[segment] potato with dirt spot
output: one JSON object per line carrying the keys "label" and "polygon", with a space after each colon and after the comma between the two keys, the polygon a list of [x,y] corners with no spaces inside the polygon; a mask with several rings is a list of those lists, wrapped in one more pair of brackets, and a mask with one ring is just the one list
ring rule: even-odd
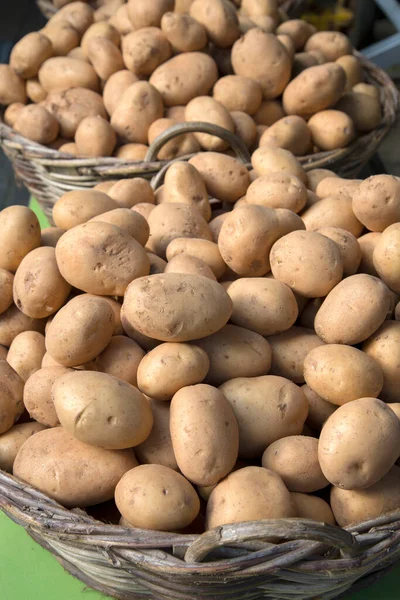
{"label": "potato with dirt spot", "polygon": [[40,246],[40,227],[39,222],[34,212],[27,207],[21,206],[10,206],[0,211],[0,237],[1,241],[0,252],[0,267],[14,274],[23,258],[31,251]]}
{"label": "potato with dirt spot", "polygon": [[175,8],[175,12],[168,12],[164,14],[161,20],[161,30],[166,36],[175,54],[182,52],[188,52],[199,51],[205,48],[208,40],[206,30],[203,24],[202,24],[188,14],[183,14],[177,13]]}
{"label": "potato with dirt spot", "polygon": [[352,196],[352,205],[354,213],[364,226],[372,232],[383,232],[387,227],[400,221],[400,181],[396,177],[389,175],[378,175],[367,178],[365,181],[360,182]]}
{"label": "potato with dirt spot", "polygon": [[96,216],[91,219],[91,222],[98,222],[109,223],[117,227],[128,234],[143,246],[145,246],[148,240],[150,231],[149,226],[145,218],[141,215],[127,208],[115,208],[115,209],[105,212]]}
{"label": "potato with dirt spot", "polygon": [[189,164],[195,167],[200,174],[206,186],[208,192],[210,196],[224,202],[232,203],[236,201],[245,194],[250,184],[250,178],[247,168],[237,159],[233,157],[215,152],[204,152],[198,154],[190,159]]}
{"label": "potato with dirt spot", "polygon": [[225,106],[229,112],[236,111],[240,111],[252,115],[259,109],[262,101],[262,93],[261,88],[258,82],[245,76],[235,75],[228,75],[219,79],[216,83],[213,89],[213,98]]}
{"label": "potato with dirt spot", "polygon": [[289,173],[276,173],[272,172],[257,178],[254,182],[252,182],[246,191],[246,200],[248,204],[256,204],[273,208],[281,208],[288,209],[298,214],[305,206],[307,201],[307,191],[305,186],[299,178]]}
{"label": "potato with dirt spot", "polygon": [[205,184],[199,172],[193,165],[186,162],[179,161],[172,164],[168,169],[165,175],[163,193],[164,202],[168,202],[186,204],[196,208],[207,222],[211,219],[211,208],[207,191]]}
{"label": "potato with dirt spot", "polygon": [[139,77],[149,77],[157,67],[168,60],[171,56],[171,47],[165,34],[158,27],[146,27],[134,31],[123,37],[122,42],[122,50],[123,60],[127,69]]}
{"label": "potato with dirt spot", "polygon": [[17,75],[26,79],[36,76],[42,63],[53,55],[53,48],[51,43],[47,36],[40,32],[31,32],[26,35],[15,44],[11,52],[9,61],[10,66]]}

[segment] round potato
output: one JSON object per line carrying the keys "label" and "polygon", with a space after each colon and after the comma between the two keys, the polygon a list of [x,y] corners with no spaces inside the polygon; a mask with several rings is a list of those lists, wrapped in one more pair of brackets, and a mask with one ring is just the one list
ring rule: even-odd
{"label": "round potato", "polygon": [[324,151],[329,151],[346,147],[355,137],[355,129],[353,121],[346,113],[336,110],[322,110],[313,115],[308,122],[308,127],[311,132],[312,140],[315,146]]}
{"label": "round potato", "polygon": [[0,435],[9,430],[24,412],[23,396],[24,382],[18,374],[6,360],[0,359]]}
{"label": "round potato", "polygon": [[150,433],[153,423],[153,419],[150,405],[146,399],[135,387],[124,381],[105,373],[82,371],[76,371],[62,376],[56,379],[51,389],[51,394],[57,415],[63,428],[80,441],[91,445],[108,449],[120,450],[132,447],[144,441]]}
{"label": "round potato", "polygon": [[208,40],[205,26],[188,14],[182,14],[177,12],[175,6],[175,12],[168,12],[164,14],[161,20],[161,29],[167,38],[175,54],[187,52],[199,51],[205,48]]}
{"label": "round potato", "polygon": [[273,172],[285,172],[297,176],[306,186],[307,182],[307,176],[303,168],[297,159],[292,153],[285,149],[267,145],[258,148],[253,154],[251,159],[253,168],[258,176],[261,176],[269,174]]}
{"label": "round potato", "polygon": [[243,276],[262,276],[270,270],[269,253],[272,246],[279,235],[278,222],[273,210],[264,206],[244,205],[228,214],[223,223],[218,238],[218,246],[222,257],[226,264],[237,274]]}
{"label": "round potato", "polygon": [[356,131],[363,133],[368,132],[378,127],[382,119],[382,110],[380,98],[378,97],[363,93],[351,91],[344,94],[337,104],[336,109],[345,113],[350,117],[354,124]]}
{"label": "round potato", "polygon": [[164,343],[151,350],[140,362],[137,375],[138,379],[138,386],[141,391],[155,400],[162,401],[170,400],[173,396],[177,392],[183,387],[197,384],[202,382],[206,376],[210,365],[210,361],[205,351],[196,345],[191,345],[183,343]]}
{"label": "round potato", "polygon": [[106,300],[92,296],[80,295],[69,301],[53,318],[46,334],[46,350],[57,362],[65,366],[72,367],[84,364],[92,360],[102,352],[112,337],[115,325],[114,311]]}
{"label": "round potato", "polygon": [[379,397],[386,402],[392,403],[397,402],[399,397],[400,373],[398,362],[398,358],[400,350],[400,323],[397,321],[385,321],[377,331],[363,344],[362,348],[365,353],[379,364],[383,374],[383,387]]}
{"label": "round potato", "polygon": [[214,485],[232,471],[237,459],[239,442],[238,425],[230,404],[219,390],[209,385],[199,384],[181,388],[174,396],[171,402],[170,423],[171,438],[175,455],[179,469],[185,476],[190,481],[198,485]]}
{"label": "round potato", "polygon": [[13,284],[14,278],[13,274],[8,271],[4,269],[0,269],[0,314],[4,313],[13,303]]}
{"label": "round potato", "polygon": [[400,293],[400,223],[395,223],[385,229],[376,244],[373,254],[373,260],[374,266],[380,278],[387,284],[390,289],[396,293]]}
{"label": "round potato", "polygon": [[279,439],[271,444],[264,452],[262,458],[262,466],[278,474],[282,479],[289,491],[294,492],[310,493],[321,489],[329,485],[328,481],[322,473],[318,460],[318,440],[314,438],[301,435],[296,435]]}
{"label": "round potato", "polygon": [[0,344],[4,346],[9,347],[16,336],[22,332],[27,331],[37,331],[43,334],[45,327],[45,319],[33,319],[22,313],[13,303],[4,313],[0,314]]}
{"label": "round potato", "polygon": [[336,61],[345,71],[347,80],[346,91],[350,91],[355,86],[363,81],[363,67],[361,62],[359,58],[351,54],[347,54],[339,57]]}
{"label": "round potato", "polygon": [[41,333],[33,331],[26,331],[17,335],[13,340],[9,348],[7,356],[7,361],[24,382],[35,372],[40,369],[43,357],[45,353],[45,338]]}
{"label": "round potato", "polygon": [[168,60],[171,56],[171,47],[165,34],[158,27],[145,27],[134,31],[123,37],[122,44],[122,52],[123,58],[126,68],[137,76],[143,77],[150,76],[158,66]]}
{"label": "round potato", "polygon": [[91,24],[85,31],[81,41],[81,48],[85,56],[89,55],[88,54],[88,46],[90,41],[94,38],[100,37],[105,38],[112,42],[115,46],[120,47],[121,37],[117,29],[108,22],[106,21],[102,21]]}
{"label": "round potato", "polygon": [[353,212],[352,201],[349,196],[343,195],[341,196],[327,196],[316,203],[306,208],[301,216],[306,227],[307,231],[314,231],[324,227],[336,227],[349,232],[357,238],[363,230],[363,226]]}
{"label": "round potato", "polygon": [[23,79],[15,73],[13,69],[9,65],[1,64],[0,67],[0,104],[3,105],[8,106],[14,103],[19,103],[26,104],[27,99],[25,83]]}
{"label": "round potato", "polygon": [[285,208],[297,213],[303,209],[307,201],[307,191],[305,186],[298,177],[289,173],[276,173],[272,172],[257,178],[254,182],[252,182],[246,191],[246,200],[248,204],[257,204],[273,208]]}
{"label": "round potato", "polygon": [[116,208],[114,209],[103,213],[96,216],[91,219],[92,222],[98,222],[109,223],[126,232],[144,247],[149,237],[149,226],[145,218],[141,215],[127,208]]}
{"label": "round potato", "polygon": [[[239,458],[255,458],[260,456],[267,446],[283,437],[301,434],[308,412],[308,403],[303,393],[298,386],[287,379],[271,375],[257,377],[245,378],[246,377],[236,378],[226,382],[219,388],[231,405],[239,426]],[[268,397],[268,402],[264,401]]]}
{"label": "round potato", "polygon": [[174,0],[155,0],[150,4],[145,0],[128,0],[128,17],[132,24],[133,28],[137,30],[146,27],[160,27],[162,17],[165,13],[174,9]]}
{"label": "round potato", "polygon": [[[67,231],[58,242],[56,249],[57,264],[64,279],[77,288],[92,294],[116,296],[122,296],[128,284],[136,278],[149,274],[150,265],[148,257],[141,244],[130,235],[110,223],[96,222],[91,221]],[[80,248],[80,252],[76,252],[76,248]]]}
{"label": "round potato", "polygon": [[124,61],[120,51],[113,42],[106,38],[100,37],[94,37],[88,41],[87,48],[87,55],[96,73],[102,81],[106,81],[115,73],[124,69]]}
{"label": "round potato", "polygon": [[14,125],[14,129],[24,137],[40,144],[48,144],[52,142],[57,138],[59,131],[59,125],[54,116],[42,106],[34,104],[25,106],[18,112]]}
{"label": "round potato", "polygon": [[64,56],[68,55],[70,51],[79,46],[80,38],[81,37],[76,29],[66,20],[61,20],[54,22],[51,19],[42,30],[42,34],[46,36],[51,43],[52,51],[49,57],[53,56]]}
{"label": "round potato", "polygon": [[303,20],[299,19],[291,19],[281,23],[277,29],[277,34],[285,34],[290,36],[294,43],[297,52],[302,51],[308,39],[316,32],[316,28],[311,24]]}
{"label": "round potato", "polygon": [[210,362],[209,369],[204,380],[207,384],[219,386],[225,382],[236,377],[254,377],[268,374],[271,363],[271,350],[268,343],[262,336],[255,332],[235,325],[227,324],[219,331],[201,340],[197,340],[196,344],[206,352]]}
{"label": "round potato", "polygon": [[366,489],[348,490],[337,487],[332,487],[330,499],[332,510],[336,520],[341,527],[345,527],[362,522],[376,519],[387,513],[398,510],[400,499],[400,468],[394,465],[385,476],[379,481]]}
{"label": "round potato", "polygon": [[[400,442],[400,421],[392,410],[383,402],[374,398],[360,398],[338,408],[329,418],[323,427],[320,436],[318,448],[318,457],[322,471],[327,479],[335,486],[343,489],[354,490],[367,488],[377,483],[393,466],[398,457],[398,450]],[[383,435],[385,443],[381,444]]]}
{"label": "round potato", "polygon": [[15,460],[13,472],[15,476],[30,484],[66,507],[83,507],[95,505],[112,499],[117,484],[125,473],[138,465],[132,449],[119,451],[102,449],[80,442],[61,427],[57,427],[39,432],[28,439],[20,449]]}
{"label": "round potato", "polygon": [[200,174],[206,186],[208,192],[210,196],[224,202],[233,203],[246,194],[247,189],[250,183],[249,173],[246,167],[237,159],[233,157],[214,152],[199,153],[190,159],[190,164],[195,167]]}
{"label": "round potato", "polygon": [[308,180],[308,189],[315,193],[317,189],[318,184],[324,179],[328,177],[336,177],[334,172],[327,169],[320,169],[316,168],[318,169],[313,169],[307,172]]}
{"label": "round potato", "polygon": [[326,344],[311,350],[304,360],[304,377],[307,384],[322,398],[336,405],[341,405],[359,398],[368,397],[378,397],[383,387],[383,372],[378,362],[363,352],[353,347],[339,344]]}
{"label": "round potato", "polygon": [[302,156],[310,152],[311,144],[311,133],[308,125],[302,117],[295,115],[289,115],[277,121],[269,127],[261,136],[259,146],[270,145],[275,145],[280,148],[288,150],[296,156]]}
{"label": "round potato", "polygon": [[353,275],[357,272],[361,262],[362,254],[361,248],[355,236],[350,232],[338,227],[331,227],[323,227],[317,230],[317,232],[331,239],[338,245],[343,261],[343,272],[344,276]]}
{"label": "round potato", "polygon": [[23,258],[32,250],[39,247],[41,234],[39,222],[34,212],[27,207],[21,206],[10,206],[0,211],[0,237],[1,241],[0,254],[0,268],[14,273],[17,269]]}
{"label": "round potato", "polygon": [[55,204],[53,210],[53,220],[57,226],[66,230],[71,229],[76,226],[85,223],[97,215],[116,209],[118,206],[116,202],[106,194],[97,190],[72,190],[62,195]]}
{"label": "round potato", "polygon": [[164,105],[168,107],[175,106],[185,106],[193,99],[199,96],[203,96],[209,93],[218,78],[218,71],[217,66],[212,57],[202,52],[187,52],[179,55],[172,58],[161,65],[153,72],[150,78],[150,84],[156,88],[161,95]]}
{"label": "round potato", "polygon": [[208,240],[193,238],[176,238],[171,241],[167,248],[166,253],[167,260],[170,261],[175,257],[183,254],[192,256],[202,260],[206,264],[207,264],[218,280],[226,272],[226,265],[223,260],[217,244]]}
{"label": "round potato", "polygon": [[214,489],[207,504],[206,528],[211,529],[227,524],[246,521],[257,521],[261,519],[275,519],[292,517],[296,516],[296,510],[290,494],[279,475],[261,467],[249,466],[233,472]]}
{"label": "round potato", "polygon": [[328,402],[319,396],[315,391],[305,384],[301,388],[308,401],[308,411],[307,424],[314,430],[319,432],[326,421],[330,416],[337,409],[337,405]]}
{"label": "round potato", "polygon": [[104,105],[109,115],[111,116],[115,110],[123,94],[131,85],[140,79],[130,71],[122,67],[120,70],[110,75],[105,84],[103,90],[103,97]]}
{"label": "round potato", "polygon": [[293,38],[289,36],[289,35],[285,33],[280,33],[282,34],[277,34],[277,38],[280,42],[286,49],[292,61],[294,57],[296,52],[295,45]]}
{"label": "round potato", "polygon": [[14,296],[14,302],[23,313],[32,318],[39,319],[47,317],[51,314],[53,314],[65,304],[71,290],[71,286],[65,281],[61,275],[56,262],[55,249],[50,247],[39,247],[27,254],[21,262],[15,274],[13,290]]}
{"label": "round potato", "polygon": [[279,41],[273,33],[267,33],[258,28],[251,29],[233,45],[231,58],[233,69],[236,75],[244,76],[256,81],[260,84],[264,99],[274,99],[281,95],[290,79],[291,73],[291,59],[286,49]]}
{"label": "round potato", "polygon": [[241,278],[231,284],[227,291],[232,301],[233,305],[231,320],[234,324],[256,332],[261,335],[268,336],[285,331],[294,324],[298,316],[298,306],[294,295],[288,286],[275,279],[259,278]]}
{"label": "round potato", "polygon": [[[186,275],[175,273],[170,273],[143,277],[133,282],[126,291],[122,308],[122,313],[127,322],[141,333],[153,339],[170,342],[183,342],[202,338],[216,332],[226,324],[230,317],[232,309],[232,302],[227,294],[220,284],[210,279],[193,275]],[[168,310],[165,309],[165,297],[169,297]],[[195,311],[192,310],[195,302],[197,306]]]}
{"label": "round potato", "polygon": [[107,194],[122,208],[131,208],[140,203],[155,204],[155,198],[153,189],[148,181],[140,177],[136,177],[132,179],[120,180],[116,182],[113,182]]}
{"label": "round potato", "polygon": [[166,466],[155,464],[145,464],[132,469],[122,477],[115,490],[115,501],[120,512],[130,525],[143,529],[151,529],[159,531],[179,530],[189,525],[198,515],[200,508],[199,498],[193,486],[181,474]]}
{"label": "round potato", "polygon": [[186,204],[195,207],[206,221],[209,221],[211,217],[211,208],[206,187],[201,175],[193,165],[186,162],[180,161],[171,164],[165,175],[163,190],[163,202],[168,202]]}
{"label": "round potato", "polygon": [[27,439],[34,435],[45,428],[45,426],[35,422],[31,422],[27,423],[17,424],[8,431],[0,435],[0,469],[7,472],[12,473],[15,459],[20,449]]}
{"label": "round potato", "polygon": [[292,75],[292,79],[294,78],[306,69],[316,65],[320,64],[316,56],[310,52],[301,52],[295,54],[293,58]]}
{"label": "round potato", "polygon": [[218,240],[221,228],[222,228],[223,223],[229,214],[229,212],[227,212],[219,214],[210,221],[209,226],[212,236],[213,242],[217,244],[218,244]]}
{"label": "round potato", "polygon": [[[186,106],[185,113],[185,119],[187,122],[196,121],[211,123],[221,127],[233,133],[234,131],[234,124],[230,114],[223,104],[219,103],[213,98],[206,96],[198,96],[190,101]],[[204,133],[194,133],[195,138],[199,143],[203,149],[210,151],[221,151],[227,149],[228,144],[219,137]]]}
{"label": "round potato", "polygon": [[113,152],[117,142],[116,134],[109,122],[103,119],[100,115],[85,117],[79,124],[76,130],[75,137],[75,142],[77,150],[79,156],[98,157],[111,156]]}
{"label": "round potato", "polygon": [[326,63],[326,64],[314,66],[304,70],[294,79],[287,85],[283,93],[283,107],[286,113],[297,115],[307,118],[320,111],[322,111],[335,105],[343,94],[346,83],[346,73],[338,63]]}
{"label": "round potato", "polygon": [[62,56],[48,58],[40,67],[38,74],[39,81],[44,90],[48,92],[73,88],[86,88],[96,92],[98,91],[100,86],[98,77],[95,71],[91,65],[81,60]]}
{"label": "round potato", "polygon": [[315,232],[298,230],[291,232],[278,240],[273,246],[270,253],[271,269],[274,277],[286,284],[295,292],[303,296],[313,298],[326,296],[341,280],[343,273],[343,263],[339,249],[335,242]]}
{"label": "round potato", "polygon": [[352,196],[352,206],[354,213],[363,225],[372,232],[382,232],[391,225],[400,221],[400,180],[394,176],[388,175],[377,175],[368,178],[359,184]]}
{"label": "round potato", "polygon": [[205,27],[209,40],[216,46],[220,48],[230,48],[240,35],[239,23],[235,8],[231,3],[224,0],[194,0],[191,4],[189,11],[190,16],[200,23]]}
{"label": "round potato", "polygon": [[123,335],[114,335],[104,350],[99,354],[95,360],[95,365],[97,371],[111,375],[132,385],[137,387],[137,374],[139,365],[145,354],[144,350],[133,340]]}
{"label": "round potato", "polygon": [[378,279],[366,274],[356,274],[345,279],[336,286],[327,296],[317,314],[315,320],[315,331],[324,342],[331,344],[341,344],[354,345],[364,341],[374,333],[382,324],[386,318],[391,300],[390,292],[386,285]]}
{"label": "round potato", "polygon": [[353,49],[349,38],[343,33],[335,31],[320,31],[315,33],[310,37],[308,39],[305,45],[305,51],[317,50],[321,50],[329,62],[330,61],[336,61],[340,56],[352,54]]}
{"label": "round potato", "polygon": [[329,505],[326,501],[319,497],[296,492],[291,493],[292,500],[295,504],[296,514],[298,518],[305,519],[309,519],[332,525],[336,524],[335,518]]}
{"label": "round potato", "polygon": [[233,120],[235,127],[235,133],[244,143],[248,149],[253,149],[256,143],[257,137],[257,129],[254,121],[251,116],[246,113],[239,111],[233,111],[230,113]]}
{"label": "round potato", "polygon": [[17,75],[25,79],[28,79],[36,76],[42,63],[53,55],[53,48],[50,39],[44,34],[40,32],[31,32],[20,39],[14,46],[11,52],[9,62],[10,66]]}
{"label": "round potato", "polygon": [[27,380],[24,387],[23,398],[24,404],[31,418],[43,425],[47,427],[56,427],[60,424],[55,410],[53,401],[51,397],[51,388],[55,380],[65,374],[72,370],[62,366],[49,366],[43,367],[34,372]]}
{"label": "round potato", "polygon": [[150,434],[146,440],[135,447],[135,453],[141,464],[158,464],[169,468],[178,471],[178,467],[173,449],[170,431],[170,402],[162,402],[152,399],[148,399],[153,415],[153,427]]}
{"label": "round potato", "polygon": [[305,226],[300,216],[288,209],[280,208],[275,209],[275,214],[278,219],[279,237],[282,237],[293,231],[300,230],[305,230]]}
{"label": "round potato", "polygon": [[241,111],[252,116],[260,107],[262,99],[262,91],[258,82],[247,77],[238,75],[228,75],[218,80],[213,89],[213,96],[217,101],[225,106],[229,112],[236,111]]}
{"label": "round potato", "polygon": [[256,124],[265,126],[269,127],[270,126],[285,116],[285,112],[284,111],[281,102],[278,100],[263,100],[258,110],[252,115],[254,120]]}

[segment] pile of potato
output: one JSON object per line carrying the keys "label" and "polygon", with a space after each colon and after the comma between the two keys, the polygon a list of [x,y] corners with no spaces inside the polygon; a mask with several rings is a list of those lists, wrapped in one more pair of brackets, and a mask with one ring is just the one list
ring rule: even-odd
{"label": "pile of potato", "polygon": [[106,182],[97,189],[68,192],[56,202],[53,214],[55,226],[41,231],[34,212],[16,205],[0,212],[0,466],[68,507],[91,507],[114,499],[123,525],[167,531],[201,531],[220,525],[248,520],[299,517],[345,526],[400,508],[400,301],[400,179],[382,174],[363,181],[342,179],[326,169],[305,173],[295,156],[283,149],[264,147],[254,152],[251,173],[234,157],[210,151],[170,165],[163,186],[155,192],[144,178]]}
{"label": "pile of potato", "polygon": [[[4,122],[26,138],[74,156],[87,157],[117,157],[128,161],[144,159],[150,143],[162,132],[178,122],[202,121],[218,125],[238,135],[251,152],[260,147],[281,147],[299,156],[346,147],[358,136],[376,128],[383,118],[379,88],[364,82],[362,65],[346,36],[338,32],[317,32],[315,27],[302,20],[287,20],[275,0],[242,0],[240,8],[229,0],[128,0],[111,0],[95,11],[86,2],[72,2],[60,9],[41,31],[29,33],[17,43],[12,51],[9,65],[0,65],[0,105],[6,106]],[[228,145],[214,136],[198,133],[181,135],[161,150],[159,159],[171,159],[204,150],[230,153]]]}

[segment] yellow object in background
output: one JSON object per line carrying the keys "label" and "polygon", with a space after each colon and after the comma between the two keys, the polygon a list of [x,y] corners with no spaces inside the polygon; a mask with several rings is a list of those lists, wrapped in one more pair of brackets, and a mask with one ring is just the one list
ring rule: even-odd
{"label": "yellow object in background", "polygon": [[[354,18],[354,13],[347,5],[350,3],[345,0],[339,0],[336,2],[327,3],[315,2],[308,2],[308,10],[302,14],[302,19],[303,19],[312,24],[319,30],[334,30],[336,31],[346,29],[350,27]],[[320,7],[322,3],[324,6]]]}

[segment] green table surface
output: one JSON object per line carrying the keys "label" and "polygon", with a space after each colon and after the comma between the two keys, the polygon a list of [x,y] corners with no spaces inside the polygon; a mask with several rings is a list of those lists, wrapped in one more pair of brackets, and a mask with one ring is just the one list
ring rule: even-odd
{"label": "green table surface", "polygon": [[[43,549],[30,538],[23,528],[15,524],[0,511],[0,600],[107,600],[100,594],[87,588],[84,584],[67,573],[51,554]],[[400,600],[400,565],[389,574],[368,589],[348,596],[346,600]],[[43,228],[49,225],[47,220],[41,212],[36,200],[31,199],[31,207],[37,214]]]}

